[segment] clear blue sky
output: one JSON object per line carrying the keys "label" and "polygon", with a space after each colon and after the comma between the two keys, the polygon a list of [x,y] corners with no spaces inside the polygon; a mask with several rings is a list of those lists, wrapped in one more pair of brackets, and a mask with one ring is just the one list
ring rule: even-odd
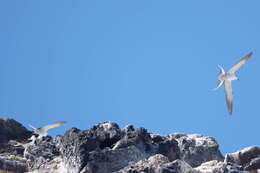
{"label": "clear blue sky", "polygon": [[[227,1],[223,0],[215,1],[174,1],[170,0],[160,1],[143,0],[79,1],[23,1],[19,0],[11,1],[0,1],[0,81],[0,115],[14,118],[25,125],[30,124],[39,126],[56,121],[65,120],[70,122],[62,127],[51,130],[51,134],[63,133],[70,128],[75,126],[81,129],[86,129],[99,122],[108,120],[115,121],[122,127],[128,124],[133,124],[137,127],[145,127],[151,132],[167,135],[174,132],[197,133],[214,137],[218,142],[223,153],[236,151],[250,145],[260,145],[259,135],[260,127],[259,91],[260,85],[260,59],[258,52],[260,52],[260,2],[255,0],[249,1],[235,0]],[[226,70],[250,51],[254,52],[253,57],[240,70],[237,74],[240,80],[233,83],[234,96],[234,116],[228,115],[225,102],[225,95],[223,87],[214,93],[210,90],[216,86],[218,70],[217,65],[222,64]]]}

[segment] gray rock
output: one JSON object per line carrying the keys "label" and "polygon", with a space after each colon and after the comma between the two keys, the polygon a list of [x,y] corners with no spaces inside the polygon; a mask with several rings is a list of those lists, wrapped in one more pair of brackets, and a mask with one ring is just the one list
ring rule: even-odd
{"label": "gray rock", "polygon": [[[59,156],[51,160],[47,160],[47,163],[46,160],[44,158],[40,157],[39,156],[39,160],[35,161],[39,166],[39,168],[32,170],[26,173],[70,173],[70,170],[67,170],[63,164],[62,158]],[[43,165],[40,165],[40,163],[43,163]]]}
{"label": "gray rock", "polygon": [[60,155],[59,150],[56,146],[51,137],[49,136],[47,136],[36,140],[34,145],[27,146],[26,153],[24,153],[26,159],[29,167],[29,171],[32,171],[41,170],[42,172],[52,165],[50,162],[51,162]]}
{"label": "gray rock", "polygon": [[245,170],[249,171],[256,170],[260,169],[260,157],[258,157],[253,159],[245,166]]}
{"label": "gray rock", "polygon": [[104,122],[94,126],[91,129],[82,131],[78,129],[74,128],[68,130],[60,140],[60,151],[66,167],[73,173],[80,172],[87,164],[89,162],[94,158],[92,155],[97,154],[93,151],[101,151],[106,148],[111,148],[120,139],[122,134],[120,129],[116,123],[108,122]]}
{"label": "gray rock", "polygon": [[178,146],[178,142],[176,140],[172,139],[170,140],[165,140],[158,143],[158,153],[165,155],[170,161],[173,161],[180,158],[180,150]]}
{"label": "gray rock", "polygon": [[14,155],[1,155],[0,158],[0,173],[1,171],[2,170],[10,172],[21,173],[28,171],[27,170],[26,160],[20,157],[18,157]]}
{"label": "gray rock", "polygon": [[142,128],[135,129],[131,124],[122,129],[115,123],[111,122],[100,123],[87,130],[81,130],[74,128],[67,131],[63,136],[59,135],[53,140],[48,136],[36,140],[34,145],[28,145],[25,151],[23,147],[15,145],[16,141],[24,143],[31,134],[31,132],[26,130],[22,125],[11,119],[6,119],[0,118],[0,171],[5,170],[11,172],[21,172],[30,171],[27,173],[127,173],[249,173],[255,173],[260,172],[260,147],[250,147],[231,154],[227,154],[223,163],[223,157],[218,149],[218,145],[214,138],[193,134],[189,135],[177,133],[168,136],[164,136],[149,133],[146,129]]}
{"label": "gray rock", "polygon": [[81,173],[111,173],[113,172],[121,169],[128,165],[131,162],[136,162],[144,158],[148,157],[146,153],[143,152],[139,149],[133,145],[125,148],[121,148],[117,150],[112,150],[110,149],[99,152],[94,151],[89,153],[89,157],[86,166],[82,169],[86,171],[81,171]]}
{"label": "gray rock", "polygon": [[178,133],[176,133],[169,136],[170,139],[174,139],[178,141],[178,145],[180,149],[180,159],[183,160],[193,167],[199,166],[200,165],[205,162],[213,160],[223,161],[224,158],[219,150],[219,147],[215,139],[211,137],[204,136],[197,134],[189,134],[189,135]]}
{"label": "gray rock", "polygon": [[19,147],[14,147],[7,142],[10,140],[24,141],[32,135],[32,132],[29,131],[23,126],[18,122],[12,119],[6,118],[0,118],[0,153],[4,153],[21,154],[23,151],[24,150]]}
{"label": "gray rock", "polygon": [[156,143],[156,153],[161,154],[162,154],[167,157],[168,157],[169,161],[172,161],[180,158],[180,150],[178,146],[178,142],[174,139],[172,138],[170,139],[164,136],[163,136],[156,134],[150,134],[152,140],[155,145]]}
{"label": "gray rock", "polygon": [[167,163],[169,162],[168,158],[160,154],[157,154],[150,157],[139,161],[135,163],[130,163],[124,168],[119,171],[113,173],[137,173],[141,172],[150,173],[156,173],[157,168],[161,166],[162,164]]}
{"label": "gray rock", "polygon": [[23,157],[24,148],[20,146],[16,146],[13,142],[12,144],[10,141],[8,143],[4,143],[0,144],[1,155],[2,154],[15,155],[21,157]]}
{"label": "gray rock", "polygon": [[116,149],[123,148],[134,145],[142,151],[145,152],[153,152],[153,148],[152,143],[153,143],[149,134],[146,129],[142,128],[137,129],[135,130],[133,126],[127,126],[127,127],[123,129],[122,133],[123,135],[121,139],[115,144],[113,148],[114,150]]}
{"label": "gray rock", "polygon": [[198,173],[200,172],[192,168],[189,164],[184,161],[178,159],[172,162],[163,164],[159,167],[157,169],[155,172],[156,173]]}
{"label": "gray rock", "polygon": [[242,173],[244,172],[242,167],[238,165],[234,164],[228,164],[220,161],[214,160],[206,162],[195,168],[195,170],[199,171],[201,173],[232,173],[230,172],[237,173]]}
{"label": "gray rock", "polygon": [[6,142],[10,140],[25,140],[31,136],[32,134],[33,133],[29,131],[21,124],[13,119],[5,118],[1,117],[0,120],[0,141],[2,142]]}
{"label": "gray rock", "polygon": [[0,118],[0,170],[7,170],[15,172],[23,172],[27,170],[27,167],[26,162],[23,158],[23,153],[24,149],[21,147],[16,146],[9,142],[9,141],[13,140],[22,141],[26,140],[32,133],[29,131],[23,126],[18,122],[12,119],[6,118]]}
{"label": "gray rock", "polygon": [[260,147],[254,146],[252,146],[236,152],[234,153],[227,154],[225,157],[225,162],[228,163],[232,163],[240,165],[246,170],[249,171],[255,171],[258,169],[260,169]]}
{"label": "gray rock", "polygon": [[154,150],[152,143],[153,143],[149,134],[145,129],[141,128],[135,130],[132,126],[128,126],[122,130],[118,126],[117,124],[110,122],[104,122],[97,125],[88,130],[83,131],[73,128],[68,131],[64,135],[61,140],[60,149],[64,162],[68,169],[73,173],[80,172],[85,173],[89,172],[102,173],[105,171],[107,173],[118,170],[126,166],[130,162],[136,162],[144,158],[149,156]]}

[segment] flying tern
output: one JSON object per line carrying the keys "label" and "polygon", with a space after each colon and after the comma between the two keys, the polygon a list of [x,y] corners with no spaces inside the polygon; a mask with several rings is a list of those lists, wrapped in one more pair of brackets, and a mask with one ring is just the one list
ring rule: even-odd
{"label": "flying tern", "polygon": [[29,125],[33,130],[34,133],[39,135],[38,138],[43,138],[41,137],[46,136],[49,134],[47,133],[49,129],[57,127],[66,123],[65,121],[59,121],[61,122],[57,122],[47,125],[43,126],[39,128],[37,128],[29,124]]}
{"label": "flying tern", "polygon": [[223,82],[224,83],[226,95],[226,101],[229,114],[231,115],[233,111],[233,99],[232,86],[231,84],[233,80],[238,80],[238,78],[235,74],[236,71],[243,65],[247,62],[252,55],[254,53],[250,52],[249,54],[245,56],[241,59],[233,66],[226,72],[224,70],[222,66],[218,65],[218,66],[220,69],[219,75],[218,76],[217,87],[214,89],[212,90],[217,90],[218,88],[222,86]]}

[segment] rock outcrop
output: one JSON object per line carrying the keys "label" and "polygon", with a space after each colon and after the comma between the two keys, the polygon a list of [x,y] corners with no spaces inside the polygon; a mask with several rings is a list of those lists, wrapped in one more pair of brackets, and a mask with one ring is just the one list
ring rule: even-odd
{"label": "rock outcrop", "polygon": [[[115,122],[106,122],[95,125],[91,129],[81,130],[76,128],[72,128],[66,131],[64,135],[58,135],[54,139],[49,136],[38,139],[31,144],[27,139],[33,134],[19,123],[12,119],[4,118],[0,118],[0,171],[23,173],[23,172],[32,173],[233,173],[260,172],[260,147],[255,146],[246,148],[234,153],[229,153],[224,158],[219,150],[219,146],[214,138],[196,134],[187,134],[175,133],[168,136],[164,136],[150,133],[145,128],[135,128],[131,124],[122,129]],[[16,145],[17,142],[22,143],[22,146]]]}
{"label": "rock outcrop", "polygon": [[205,162],[213,160],[223,161],[224,159],[218,148],[220,148],[219,147],[215,139],[211,137],[204,136],[197,134],[192,134],[188,135],[184,134],[177,133],[170,135],[170,138],[176,139],[178,141],[178,145],[180,149],[180,159],[184,161],[193,167],[199,166],[200,165]]}
{"label": "rock outcrop", "polygon": [[14,140],[21,142],[22,141],[26,141],[32,134],[32,132],[28,131],[23,125],[12,119],[6,118],[0,118],[0,170],[7,170],[11,172],[16,172],[21,173],[27,171],[28,169],[26,162],[26,159],[23,158],[23,148],[16,146],[9,142],[9,141]]}
{"label": "rock outcrop", "polygon": [[252,146],[236,152],[235,153],[227,154],[225,158],[225,162],[227,163],[236,164],[244,168],[244,170],[249,171],[253,171],[257,169],[260,169],[260,147],[254,146]]}

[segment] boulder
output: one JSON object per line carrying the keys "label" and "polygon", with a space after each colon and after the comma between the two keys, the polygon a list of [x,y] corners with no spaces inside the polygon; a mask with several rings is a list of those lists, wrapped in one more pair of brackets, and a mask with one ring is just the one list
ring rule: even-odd
{"label": "boulder", "polygon": [[0,172],[9,171],[7,172],[23,173],[27,171],[28,171],[26,163],[26,160],[21,157],[20,157],[13,155],[0,155]]}
{"label": "boulder", "polygon": [[[27,130],[23,125],[13,119],[5,118],[1,117],[0,120],[0,153],[9,152],[13,151],[13,150],[9,144],[8,146],[8,141],[11,140],[24,141],[28,139],[32,134],[32,132]],[[10,148],[11,150],[7,149]]]}
{"label": "boulder", "polygon": [[34,144],[30,145],[29,146],[25,148],[25,151],[24,156],[27,160],[28,167],[29,171],[35,172],[41,170],[39,171],[44,172],[44,170],[49,170],[52,164],[52,161],[60,155],[59,150],[56,146],[56,145],[50,136],[47,136],[40,139],[37,139]]}
{"label": "boulder", "polygon": [[156,154],[156,155],[151,156],[148,158],[146,158],[137,162],[131,162],[124,168],[119,171],[113,173],[137,173],[141,172],[150,173],[155,173],[158,167],[160,167],[162,164],[167,163],[169,162],[168,158],[160,154]]}
{"label": "boulder", "polygon": [[156,169],[155,173],[200,173],[200,172],[192,168],[189,164],[184,161],[178,159],[176,160],[175,161],[163,164]]}
{"label": "boulder", "polygon": [[186,162],[193,167],[196,167],[200,165],[205,162],[213,160],[222,161],[224,160],[224,158],[219,150],[219,146],[214,138],[197,134],[188,134],[190,135],[178,133],[171,134],[168,138],[177,140],[180,151],[180,159]]}
{"label": "boulder", "polygon": [[210,161],[203,163],[199,166],[194,169],[198,171],[201,173],[232,173],[241,173],[243,172],[243,168],[241,166],[234,164],[227,164],[227,163],[215,160],[211,160],[213,161]]}
{"label": "boulder", "polygon": [[231,163],[241,165],[245,170],[250,171],[260,169],[260,147],[254,146],[252,146],[238,151],[234,153],[227,154],[225,157],[225,162],[227,163]]}

